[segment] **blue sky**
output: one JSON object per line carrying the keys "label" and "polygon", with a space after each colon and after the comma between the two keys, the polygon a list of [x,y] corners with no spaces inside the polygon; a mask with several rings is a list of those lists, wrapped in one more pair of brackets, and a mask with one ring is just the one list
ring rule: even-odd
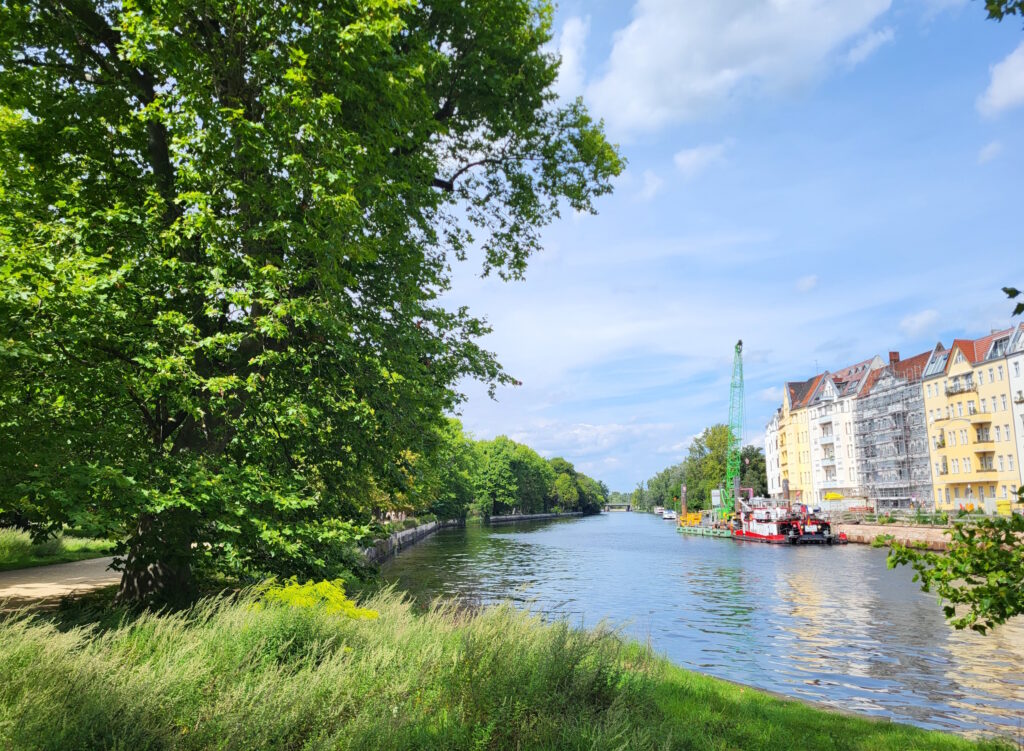
{"label": "blue sky", "polygon": [[479,278],[476,265],[460,265],[448,303],[467,304],[495,328],[484,342],[523,386],[501,389],[493,402],[479,386],[467,383],[462,420],[478,438],[507,434],[548,456],[562,455],[615,490],[625,490],[685,456],[689,441],[707,425],[727,420],[732,347],[740,337],[745,343],[746,442],[762,444],[764,426],[781,397],[781,384],[897,349],[906,357],[958,336],[979,336],[1008,323],[1010,308],[999,287],[1024,284],[1024,24],[1018,17],[999,23],[987,20],[980,0],[590,0],[565,0],[557,11],[555,43],[564,57],[559,88],[564,97],[581,94],[630,162],[613,195],[600,199],[597,217],[567,214],[545,231],[545,251],[534,258],[524,282]]}

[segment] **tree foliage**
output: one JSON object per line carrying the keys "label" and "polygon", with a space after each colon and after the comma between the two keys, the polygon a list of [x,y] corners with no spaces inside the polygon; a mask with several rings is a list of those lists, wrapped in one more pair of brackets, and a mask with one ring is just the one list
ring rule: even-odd
{"label": "tree foliage", "polygon": [[956,523],[948,532],[950,543],[946,553],[922,551],[893,542],[888,561],[889,568],[908,564],[915,570],[914,579],[921,582],[923,591],[936,593],[945,604],[943,609],[947,619],[957,629],[969,628],[983,633],[1014,616],[1024,613],[1024,545],[1020,544],[1024,531],[1024,515],[1013,514],[1008,517],[986,518],[970,524]]}
{"label": "tree foliage", "polygon": [[443,413],[458,403],[457,381],[468,376],[495,386],[511,380],[477,341],[488,328],[465,309],[447,310],[436,299],[450,284],[450,262],[480,247],[484,272],[519,278],[539,243],[539,230],[566,206],[587,212],[623,164],[579,102],[558,105],[552,91],[559,63],[549,52],[551,8],[530,0],[464,3],[453,0],[346,0],[325,4],[273,2],[31,0],[5,5],[0,51],[0,507],[32,519],[40,533],[87,516],[127,543],[119,556],[124,599],[172,598],[187,593],[193,568],[205,566],[292,576],[319,576],[333,544],[351,538],[347,520],[366,520],[378,501],[409,490],[414,456],[427,457],[445,428]]}
{"label": "tree foliage", "polygon": [[984,0],[985,7],[988,13],[989,18],[1001,21],[1005,17],[1009,15],[1024,15],[1024,0]]}
{"label": "tree foliage", "polygon": [[[722,423],[707,428],[691,442],[687,457],[681,462],[666,468],[639,485],[630,495],[631,502],[638,508],[650,509],[656,506],[668,507],[678,504],[682,485],[686,485],[687,508],[691,511],[709,508],[711,501],[711,490],[722,487],[725,477],[728,446],[728,427]],[[741,487],[753,487],[755,495],[767,495],[767,480],[763,450],[753,446],[745,446],[741,453],[742,464]]]}
{"label": "tree foliage", "polygon": [[491,441],[477,443],[481,458],[478,472],[476,509],[487,515],[544,513],[554,511],[578,511],[586,513],[597,513],[608,500],[608,489],[603,484],[577,471],[571,462],[559,457],[546,460],[527,446],[515,442],[505,436],[500,436]]}

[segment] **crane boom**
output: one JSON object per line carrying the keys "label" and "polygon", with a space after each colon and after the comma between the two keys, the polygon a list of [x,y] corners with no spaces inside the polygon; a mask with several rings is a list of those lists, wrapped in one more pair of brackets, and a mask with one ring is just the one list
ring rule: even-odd
{"label": "crane boom", "polygon": [[739,481],[741,474],[741,456],[744,420],[744,391],[742,353],[742,339],[735,346],[732,378],[730,390],[729,429],[725,484],[723,495],[723,509],[726,515],[731,515],[739,500]]}

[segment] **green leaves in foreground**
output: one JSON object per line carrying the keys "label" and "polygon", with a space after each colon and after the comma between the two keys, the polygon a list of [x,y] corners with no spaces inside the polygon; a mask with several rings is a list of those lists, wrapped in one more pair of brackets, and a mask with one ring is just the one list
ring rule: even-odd
{"label": "green leaves in foreground", "polygon": [[957,523],[946,533],[951,537],[947,553],[923,551],[894,542],[888,558],[888,566],[909,565],[915,570],[914,580],[921,582],[923,591],[936,593],[945,604],[943,609],[948,620],[957,629],[969,628],[984,633],[1014,616],[1024,613],[1024,516],[1014,514],[1008,517],[987,518],[971,524]]}

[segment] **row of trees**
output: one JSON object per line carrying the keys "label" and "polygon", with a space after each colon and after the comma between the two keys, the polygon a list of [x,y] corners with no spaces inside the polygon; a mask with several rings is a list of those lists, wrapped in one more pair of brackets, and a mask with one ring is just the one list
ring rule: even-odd
{"label": "row of trees", "polygon": [[[630,496],[630,501],[636,508],[649,509],[658,506],[669,506],[678,502],[681,485],[685,484],[688,509],[692,511],[708,508],[711,502],[711,490],[722,487],[725,478],[729,439],[729,428],[723,424],[717,424],[706,429],[691,442],[687,457],[680,463],[667,467],[637,487]],[[761,448],[749,445],[742,448],[741,457],[741,487],[754,489],[754,495],[767,496],[767,480],[764,454]]]}
{"label": "row of trees", "polygon": [[379,515],[391,510],[414,515],[428,512],[444,519],[460,518],[473,511],[483,515],[520,514],[572,511],[596,514],[607,501],[609,493],[606,485],[577,471],[572,463],[560,457],[545,459],[529,447],[502,436],[489,440],[474,440],[465,434],[458,420],[450,419],[436,437],[437,441],[431,454],[421,457],[411,457],[404,471],[405,489],[389,494],[379,494],[375,513]]}

